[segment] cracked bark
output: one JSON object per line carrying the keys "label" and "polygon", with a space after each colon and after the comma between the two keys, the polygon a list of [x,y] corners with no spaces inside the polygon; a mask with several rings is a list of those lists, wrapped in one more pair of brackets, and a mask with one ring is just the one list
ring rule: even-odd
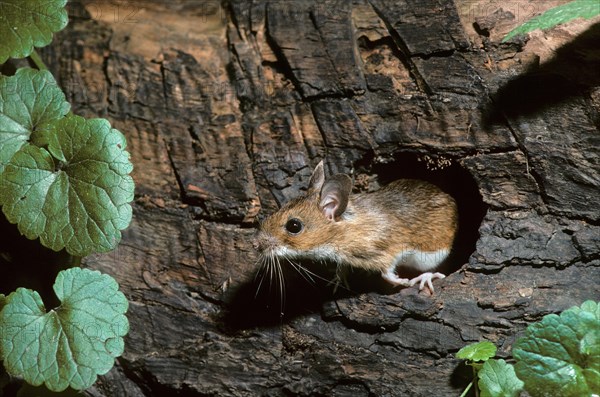
{"label": "cracked bark", "polygon": [[[600,91],[596,60],[589,55],[600,34],[598,22],[569,24],[558,33],[500,45],[501,36],[518,23],[511,12],[492,10],[479,33],[471,26],[478,2],[383,0],[343,2],[329,0],[285,2],[232,0],[227,6],[199,10],[176,1],[170,6],[151,1],[135,2],[144,11],[131,26],[80,11],[44,54],[78,115],[108,117],[128,138],[137,186],[134,219],[116,253],[87,257],[84,265],[114,275],[130,300],[131,330],[118,365],[85,394],[92,396],[138,396],[174,392],[184,395],[350,395],[403,396],[458,395],[467,380],[453,353],[465,344],[487,338],[499,346],[499,357],[509,357],[512,343],[528,323],[591,298],[598,300],[600,253],[600,138],[599,130]],[[325,157],[328,172],[352,172],[360,190],[374,189],[395,178],[415,176],[436,181],[458,198],[464,222],[458,255],[447,279],[437,282],[435,296],[419,294],[413,287],[391,294],[374,275],[355,274],[350,289],[332,295],[331,286],[319,279],[312,285],[289,271],[284,303],[266,283],[257,295],[252,237],[257,221],[303,191],[314,165]],[[539,55],[550,40],[558,49],[556,57],[539,63]]]}

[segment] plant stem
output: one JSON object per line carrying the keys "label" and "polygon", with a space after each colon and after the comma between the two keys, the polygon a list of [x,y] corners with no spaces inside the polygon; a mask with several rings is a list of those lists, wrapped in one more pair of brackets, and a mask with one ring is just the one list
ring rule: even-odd
{"label": "plant stem", "polygon": [[80,267],[81,265],[82,257],[77,256],[73,256],[69,255],[70,259],[68,262],[68,266],[71,267]]}
{"label": "plant stem", "polygon": [[36,66],[39,70],[48,70],[47,66],[45,64],[39,55],[36,50],[32,50],[34,51],[30,54],[30,57]]}
{"label": "plant stem", "polygon": [[460,396],[461,397],[465,397],[472,386],[473,385],[473,381],[471,381]]}

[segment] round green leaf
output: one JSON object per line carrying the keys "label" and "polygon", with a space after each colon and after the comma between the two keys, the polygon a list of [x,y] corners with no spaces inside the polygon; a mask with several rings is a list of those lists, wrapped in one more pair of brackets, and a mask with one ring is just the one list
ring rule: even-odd
{"label": "round green leaf", "polygon": [[471,344],[466,346],[459,350],[456,355],[457,358],[466,360],[475,361],[483,361],[487,360],[492,357],[496,354],[496,346],[492,343],[488,341],[484,341]]}
{"label": "round green leaf", "polygon": [[513,349],[513,355],[517,361],[515,365],[515,370],[518,377],[525,382],[525,389],[533,396],[559,395],[566,397],[576,397],[589,396],[600,393],[600,311],[596,302],[588,301],[580,307],[571,308],[558,315],[553,314],[545,316],[540,322],[530,325],[526,330],[525,336],[517,340]]}
{"label": "round green leaf", "polygon": [[125,314],[128,308],[128,303],[124,295],[119,291],[117,282],[109,276],[98,272],[79,268],[73,268],[59,272],[54,285],[54,290],[61,303],[59,307],[47,313],[38,293],[21,287],[8,296],[6,305],[0,313],[0,322],[3,326],[0,342],[4,365],[8,373],[14,376],[21,377],[34,386],[45,384],[51,391],[62,391],[69,386],[78,390],[83,390],[94,383],[98,375],[104,374],[112,368],[115,358],[123,353],[123,337],[129,331],[129,324]]}
{"label": "round green leaf", "polygon": [[121,238],[121,231],[129,225],[132,213],[130,202],[133,200],[134,184],[130,174],[132,167],[124,136],[104,119],[87,120],[79,116],[71,115],[48,124],[48,150],[29,144],[20,149],[8,163],[2,176],[4,186],[0,192],[0,203],[7,218],[11,223],[17,223],[20,231],[30,239],[39,237],[43,245],[55,250],[65,249],[72,255],[85,256],[92,252],[102,252],[114,249]]}
{"label": "round green leaf", "polygon": [[[45,128],[45,124],[53,120],[57,120],[65,116],[70,111],[70,104],[66,101],[64,93],[58,86],[51,73],[47,71],[38,71],[27,68],[17,69],[16,75],[10,77],[0,76],[0,175],[6,164],[12,157],[30,138],[31,134]],[[2,7],[2,2],[0,2],[0,10]]]}
{"label": "round green leaf", "polygon": [[68,24],[68,16],[65,6],[68,0],[1,0],[0,5],[0,36],[2,40],[0,47],[0,64],[4,63],[9,57],[22,58],[30,55],[35,47],[43,47],[51,42],[53,34],[63,29]]}
{"label": "round green leaf", "polygon": [[478,385],[481,392],[480,397],[515,397],[519,396],[523,388],[523,383],[516,375],[513,366],[507,363],[502,359],[495,360],[493,359],[485,362],[478,374],[479,380]]}

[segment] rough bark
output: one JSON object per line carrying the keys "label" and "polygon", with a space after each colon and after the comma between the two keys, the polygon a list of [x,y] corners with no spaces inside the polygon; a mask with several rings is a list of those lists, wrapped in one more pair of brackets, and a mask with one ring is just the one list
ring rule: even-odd
{"label": "rough bark", "polygon": [[[500,45],[503,35],[540,7],[538,2],[518,1],[512,10],[485,2],[438,0],[329,0],[197,2],[180,0],[169,5],[148,0],[124,3],[71,3],[71,25],[43,52],[78,115],[107,117],[126,135],[135,168],[136,196],[133,221],[116,252],[85,258],[84,265],[113,275],[130,301],[130,329],[124,354],[113,369],[85,394],[92,396],[145,396],[171,392],[187,396],[321,395],[326,396],[408,396],[459,395],[469,374],[452,354],[469,342],[487,339],[498,345],[500,357],[510,356],[511,345],[529,323],[589,299],[599,300],[600,230],[600,77],[596,43],[600,38],[598,21],[574,23]],[[390,292],[373,274],[351,277],[350,290],[333,292],[331,286],[317,279],[314,285],[289,271],[284,300],[266,281],[258,295],[253,235],[258,220],[303,191],[314,166],[324,157],[328,173],[352,172],[359,190],[370,190],[398,177],[422,177],[438,183],[457,198],[461,213],[461,234],[448,278],[437,282],[433,297],[412,288]]]}

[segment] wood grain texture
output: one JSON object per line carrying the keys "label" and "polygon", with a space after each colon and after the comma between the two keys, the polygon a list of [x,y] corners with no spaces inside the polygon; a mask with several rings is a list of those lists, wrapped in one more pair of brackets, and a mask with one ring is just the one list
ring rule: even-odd
{"label": "wood grain texture", "polygon": [[[127,137],[135,168],[136,194],[133,222],[116,252],[85,258],[84,265],[113,275],[129,299],[131,330],[118,365],[85,394],[92,396],[143,396],[175,394],[189,396],[420,396],[460,394],[469,374],[452,355],[465,344],[487,338],[499,346],[499,356],[508,357],[515,338],[529,323],[590,299],[599,300],[600,232],[600,143],[599,138],[600,82],[592,77],[598,58],[576,57],[581,73],[570,73],[568,57],[592,52],[586,40],[600,35],[598,21],[572,23],[541,36],[499,44],[502,35],[521,21],[501,12],[478,33],[473,30],[473,12],[481,19],[499,10],[477,9],[479,2],[398,0],[314,1],[231,0],[225,7],[219,3],[135,1],[128,5],[138,10],[133,24],[109,17],[112,10],[96,2],[71,4],[77,16],[43,53],[78,115],[108,117]],[[483,222],[468,224],[472,248],[444,280],[436,281],[434,297],[409,288],[392,294],[368,273],[351,276],[349,289],[333,294],[331,286],[316,277],[314,286],[289,269],[284,301],[273,283],[255,274],[257,254],[252,246],[254,229],[260,219],[305,190],[313,167],[324,157],[327,173],[352,172],[358,190],[374,190],[387,181],[421,170],[422,178],[439,168],[442,182],[460,201],[463,187],[470,186],[481,195],[481,203],[463,205],[463,218],[483,207]],[[544,36],[560,49],[555,60],[539,57],[545,51]],[[465,180],[444,179],[444,175],[465,175]],[[314,269],[322,278],[331,276],[327,269]],[[102,19],[92,6],[103,8]]]}

